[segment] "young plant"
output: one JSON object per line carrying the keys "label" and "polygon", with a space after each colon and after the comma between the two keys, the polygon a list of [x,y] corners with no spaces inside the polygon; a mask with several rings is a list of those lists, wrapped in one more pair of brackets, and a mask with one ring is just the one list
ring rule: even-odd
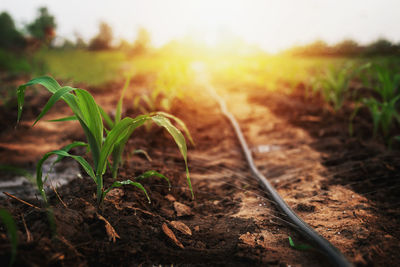
{"label": "young plant", "polygon": [[314,76],[310,76],[312,77],[308,78],[308,82],[305,85],[305,98],[308,99],[315,96],[316,92],[317,93],[321,86],[320,85],[320,79]]}
{"label": "young plant", "polygon": [[375,71],[377,79],[377,83],[374,87],[374,89],[380,96],[382,101],[385,102],[389,102],[393,99],[398,95],[400,94],[399,89],[400,79],[400,75],[399,73],[393,74],[391,73],[390,69],[386,67],[382,67],[378,65],[375,65]]}
{"label": "young plant", "polygon": [[384,139],[388,142],[389,134],[395,120],[400,121],[400,116],[396,109],[396,102],[400,99],[400,95],[399,95],[387,102],[385,101],[380,101],[374,98],[367,98],[362,100],[363,104],[368,108],[371,114],[373,123],[373,137],[376,137],[379,129],[381,129]]}
{"label": "young plant", "polygon": [[291,248],[298,250],[305,251],[313,249],[313,247],[307,244],[295,244],[291,237],[289,236],[288,235],[289,244]]}
{"label": "young plant", "polygon": [[349,73],[349,68],[336,69],[332,67],[326,71],[324,76],[320,79],[321,91],[323,96],[326,102],[330,103],[333,107],[336,113],[342,106],[347,96],[348,92],[349,83],[352,77]]}
{"label": "young plant", "polygon": [[[173,99],[177,98],[181,98],[184,94],[183,88],[185,88],[189,82],[193,78],[193,74],[188,67],[186,63],[180,62],[167,63],[158,73],[156,80],[152,86],[152,90],[150,94],[144,94],[140,96],[135,97],[133,103],[134,109],[140,109],[140,111],[144,113],[153,112],[160,108],[168,111],[171,107]],[[144,105],[140,105],[141,100],[143,101]]]}
{"label": "young plant", "polygon": [[[115,112],[115,117],[113,121],[110,116],[99,106],[100,112],[105,122],[108,127],[108,131],[112,130],[117,123],[121,120],[122,108],[125,92],[129,85],[130,80],[129,77],[126,81],[121,93],[121,95],[117,104]],[[115,178],[117,177],[118,170],[121,165],[122,167],[123,161],[123,153],[126,143],[129,139],[129,135],[124,139],[123,139],[118,143],[114,146],[113,151],[111,155],[112,159],[112,163],[111,167],[112,177]],[[181,128],[191,143],[194,145],[194,142],[191,136],[189,131],[184,122],[175,116],[165,112],[151,112],[149,115],[151,116],[158,115],[174,120]]]}
{"label": "young plant", "polygon": [[[399,86],[400,84],[400,74],[392,73],[389,68],[370,64],[365,69],[365,71],[362,75],[365,86],[373,87],[373,91],[377,94],[376,97],[365,97],[360,100],[360,105],[357,106],[352,114],[350,128],[352,131],[352,120],[356,115],[360,107],[366,107],[371,114],[373,126],[373,137],[375,138],[380,130],[387,144],[390,144],[393,140],[390,136],[390,132],[395,122],[400,123],[400,115],[395,107],[400,98]],[[372,76],[372,82],[366,75]]]}
{"label": "young plant", "polygon": [[[103,175],[105,174],[108,164],[108,159],[112,154],[115,147],[126,143],[126,141],[132,134],[135,129],[141,126],[147,121],[151,121],[166,129],[168,133],[172,136],[178,147],[183,157],[185,164],[187,181],[193,197],[193,193],[187,163],[187,149],[185,139],[181,132],[174,126],[173,126],[168,118],[159,114],[150,114],[137,116],[136,118],[125,118],[114,123],[111,131],[105,131],[101,114],[106,112],[101,112],[92,95],[85,90],[67,86],[61,87],[52,77],[40,77],[32,80],[25,84],[20,86],[17,91],[18,101],[18,121],[20,120],[22,112],[25,91],[28,86],[39,84],[45,87],[52,95],[35,121],[33,126],[40,120],[57,101],[61,99],[65,101],[74,113],[74,116],[60,119],[55,121],[78,120],[85,134],[88,146],[92,156],[93,164],[89,164],[83,157],[69,154],[69,150],[73,147],[82,145],[82,142],[74,143],[61,150],[57,150],[46,153],[37,165],[36,177],[36,181],[39,191],[47,204],[47,200],[43,185],[42,174],[42,165],[47,158],[52,155],[59,155],[59,160],[65,157],[70,157],[77,161],[96,184],[97,203],[99,207],[102,203],[105,196],[112,188],[127,184],[135,186],[141,189],[147,196],[147,192],[141,184],[130,180],[122,181],[115,181],[108,189],[104,189],[103,182]],[[151,171],[143,174],[143,177],[156,176],[166,179],[163,175]],[[104,131],[107,133],[104,138]]]}

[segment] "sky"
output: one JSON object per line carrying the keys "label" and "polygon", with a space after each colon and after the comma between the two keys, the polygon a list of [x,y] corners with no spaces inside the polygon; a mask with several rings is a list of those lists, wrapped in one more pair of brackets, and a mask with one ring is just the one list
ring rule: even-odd
{"label": "sky", "polygon": [[174,39],[188,37],[203,41],[210,45],[218,43],[226,36],[236,36],[251,44],[257,45],[269,52],[277,52],[295,45],[306,44],[318,39],[333,44],[345,39],[352,39],[362,44],[366,44],[380,38],[385,38],[396,43],[400,42],[400,0],[239,0],[101,0],[0,0],[0,11],[7,11],[12,15],[18,26],[22,26],[36,17],[38,8],[42,6],[48,7],[50,13],[56,17],[58,35],[74,40],[77,33],[88,40],[97,33],[100,21],[104,21],[110,24],[113,28],[116,39],[122,38],[133,41],[139,28],[144,27],[150,32],[154,46],[160,46]]}

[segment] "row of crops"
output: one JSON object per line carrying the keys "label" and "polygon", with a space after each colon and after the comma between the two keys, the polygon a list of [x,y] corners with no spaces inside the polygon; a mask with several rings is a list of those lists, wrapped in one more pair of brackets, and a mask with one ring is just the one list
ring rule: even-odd
{"label": "row of crops", "polygon": [[281,57],[250,57],[240,60],[232,58],[223,65],[214,66],[214,81],[222,86],[250,90],[255,89],[279,91],[290,94],[297,88],[304,88],[305,102],[315,98],[321,98],[325,103],[325,109],[334,116],[339,113],[347,112],[349,130],[349,136],[356,134],[356,130],[353,124],[355,120],[367,112],[371,126],[371,137],[380,139],[389,147],[400,140],[400,135],[396,131],[400,125],[399,103],[400,95],[400,60],[396,58],[373,58],[369,59],[347,58],[303,58]]}
{"label": "row of crops", "polygon": [[372,137],[375,138],[381,136],[386,144],[390,147],[393,142],[400,139],[400,135],[395,132],[400,123],[400,117],[398,103],[400,96],[399,83],[400,85],[400,74],[399,67],[390,61],[382,62],[370,62],[364,63],[358,62],[358,64],[351,63],[337,66],[332,66],[318,73],[310,79],[306,87],[306,97],[314,97],[318,93],[332,109],[334,113],[339,112],[347,102],[351,106],[353,111],[349,118],[349,134],[353,135],[354,131],[353,126],[353,121],[359,114],[361,109],[368,110],[372,124]]}
{"label": "row of crops", "polygon": [[[75,115],[59,119],[58,121],[78,121],[86,138],[86,142],[75,142],[58,150],[49,152],[38,162],[35,183],[43,199],[45,209],[49,207],[43,182],[42,165],[52,154],[57,157],[56,163],[67,156],[78,162],[96,185],[97,206],[100,210],[105,196],[112,188],[129,185],[139,188],[148,197],[146,190],[139,181],[153,175],[170,182],[163,174],[151,170],[131,180],[115,181],[106,188],[102,178],[108,169],[114,180],[123,161],[124,152],[127,141],[137,127],[150,123],[154,123],[166,129],[176,142],[185,162],[188,185],[192,190],[187,163],[187,156],[185,136],[177,129],[182,129],[188,140],[194,143],[184,123],[172,115],[157,110],[169,111],[175,98],[182,98],[188,95],[187,89],[193,85],[195,74],[191,67],[190,61],[201,60],[205,62],[213,75],[215,84],[225,88],[280,90],[290,95],[295,88],[303,87],[305,101],[317,98],[324,100],[326,110],[333,116],[341,112],[348,115],[349,135],[353,135],[357,129],[353,125],[355,120],[367,112],[371,127],[371,137],[381,139],[389,148],[396,142],[400,142],[400,136],[397,131],[400,125],[399,103],[400,97],[400,61],[396,58],[358,59],[340,59],[268,57],[262,56],[219,58],[186,58],[175,55],[174,60],[169,60],[171,56],[156,55],[152,61],[150,56],[136,58],[131,62],[121,54],[116,59],[110,54],[95,54],[79,52],[60,57],[54,52],[42,56],[48,67],[62,79],[67,80],[75,76],[79,77],[79,82],[95,85],[93,76],[85,76],[89,73],[111,73],[112,77],[106,80],[124,77],[133,77],[142,75],[152,77],[146,85],[147,89],[132,100],[131,105],[144,114],[134,118],[122,118],[122,105],[125,92],[129,84],[128,78],[112,117],[100,107],[88,91],[58,84],[54,79],[47,77],[35,79],[19,88],[18,93],[18,119],[21,115],[25,90],[27,86],[38,85],[44,86],[52,95],[35,122],[39,121],[59,99],[65,101]],[[15,227],[8,212],[0,209],[0,216],[11,236],[14,258],[16,251],[16,241]],[[83,56],[87,57],[88,69],[79,69],[76,74],[69,73],[75,66],[62,63],[70,61],[75,55],[77,60]],[[93,161],[87,161],[85,156],[74,155],[70,153],[71,149],[78,146],[87,147]],[[92,70],[91,65],[98,66]],[[177,128],[170,122],[175,122]]]}

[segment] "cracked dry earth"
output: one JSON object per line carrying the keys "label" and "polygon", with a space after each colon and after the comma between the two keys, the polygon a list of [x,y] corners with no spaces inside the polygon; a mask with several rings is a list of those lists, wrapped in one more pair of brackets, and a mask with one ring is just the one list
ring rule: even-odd
{"label": "cracked dry earth", "polygon": [[[286,223],[284,215],[278,212],[250,173],[230,124],[221,114],[215,101],[199,85],[196,98],[176,102],[171,112],[186,123],[197,145],[189,147],[189,164],[195,196],[192,201],[184,176],[183,162],[172,140],[154,126],[150,132],[139,128],[137,136],[129,140],[127,152],[139,148],[147,151],[153,161],[131,153],[125,154],[126,162],[120,173],[120,180],[129,179],[150,168],[159,171],[171,179],[172,187],[171,191],[162,181],[151,179],[142,182],[150,193],[152,204],[148,203],[141,192],[129,187],[115,189],[106,199],[102,214],[97,214],[93,206],[95,186],[87,177],[75,180],[68,185],[59,188],[58,192],[65,206],[54,195],[52,199],[57,227],[57,238],[51,236],[45,214],[11,200],[1,200],[1,205],[12,211],[17,221],[21,243],[18,249],[17,265],[27,266],[42,265],[62,265],[148,266],[154,264],[181,266],[191,265],[196,266],[323,266],[329,264],[317,250],[300,251],[289,248],[288,235],[298,243],[306,242]],[[388,155],[382,149],[363,146],[348,148],[339,135],[316,135],[307,128],[311,125],[319,133],[318,116],[308,116],[305,125],[296,125],[291,119],[301,116],[291,111],[292,98],[269,92],[242,92],[233,89],[219,91],[238,120],[253,152],[257,165],[287,202],[302,218],[336,246],[356,265],[396,265],[398,261],[398,206],[388,207],[398,201],[398,188],[392,188],[387,184],[363,185],[364,178],[372,180],[377,175],[397,178],[395,174],[399,167],[398,154]],[[6,235],[0,234],[0,260],[7,263],[9,247]],[[374,190],[393,197],[386,203],[379,194],[372,195],[367,193]],[[348,149],[347,160],[340,160],[344,155],[334,153]],[[132,116],[136,113],[126,105],[126,115]],[[111,185],[112,179],[107,176],[104,184]],[[71,131],[70,139],[77,135],[76,131]],[[280,108],[287,111],[283,115],[279,113]],[[23,128],[17,134],[27,134]],[[27,239],[28,231],[32,236]]]}

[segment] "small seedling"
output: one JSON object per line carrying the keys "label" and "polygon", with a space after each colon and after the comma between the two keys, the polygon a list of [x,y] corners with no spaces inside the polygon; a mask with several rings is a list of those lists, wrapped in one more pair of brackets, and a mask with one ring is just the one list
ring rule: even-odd
{"label": "small seedling", "polygon": [[[105,122],[109,129],[107,131],[112,130],[117,123],[121,121],[122,108],[124,96],[127,89],[129,85],[130,79],[128,78],[122,90],[121,95],[116,108],[114,122],[111,118],[99,105],[99,110]],[[114,146],[113,151],[111,155],[112,159],[112,163],[111,167],[112,177],[115,178],[117,177],[118,169],[123,163],[123,152],[125,148],[126,143],[129,139],[129,135],[124,139],[122,139],[119,143]],[[159,115],[173,120],[180,126],[191,143],[194,145],[194,142],[184,122],[175,116],[165,112],[153,112],[148,115],[152,116]]]}
{"label": "small seedling", "polygon": [[[349,64],[342,67],[336,67],[332,66],[325,71],[321,77],[317,78],[312,78],[307,89],[313,96],[319,89],[325,101],[333,107],[335,112],[342,108],[345,101],[351,97],[349,88],[350,82],[354,77],[360,74],[364,70],[370,68],[370,63],[366,63],[357,67],[352,66],[354,65]],[[307,95],[309,94],[307,91]]]}
{"label": "small seedling", "polygon": [[342,106],[348,94],[348,89],[351,77],[353,76],[349,74],[349,68],[344,68],[338,69],[331,67],[326,71],[324,76],[320,79],[319,83],[321,87],[321,91],[324,98],[326,102],[330,103],[333,107],[336,113]]}
{"label": "small seedling", "polygon": [[362,100],[363,104],[368,108],[371,114],[373,123],[373,137],[376,137],[379,129],[381,129],[384,138],[386,139],[389,137],[390,131],[393,125],[393,123],[396,119],[400,124],[400,115],[396,109],[396,102],[400,99],[400,95],[394,98],[387,102],[385,101],[382,102],[374,98],[366,98]]}
{"label": "small seedling", "polygon": [[289,244],[291,248],[298,250],[304,251],[308,250],[313,249],[313,247],[309,245],[305,244],[295,244],[291,237],[289,236],[288,235]]}
{"label": "small seedling", "polygon": [[371,85],[374,91],[379,94],[382,102],[388,102],[394,98],[399,95],[400,75],[399,73],[392,73],[390,68],[377,65],[374,65],[373,69],[376,77],[376,83]]}
{"label": "small seedling", "polygon": [[[187,181],[193,197],[194,197],[187,164],[187,149],[185,139],[181,132],[173,125],[168,118],[160,114],[153,114],[141,115],[134,118],[127,117],[114,123],[111,130],[105,131],[101,114],[105,114],[97,104],[91,94],[85,90],[67,86],[62,87],[52,78],[47,76],[34,79],[18,88],[17,92],[18,100],[18,121],[20,120],[24,101],[25,87],[37,84],[44,86],[52,95],[35,121],[33,126],[40,120],[57,101],[61,99],[65,101],[74,113],[74,116],[60,119],[58,121],[75,119],[73,120],[78,120],[86,136],[87,144],[80,142],[71,144],[63,149],[49,152],[44,155],[37,165],[36,176],[36,182],[39,190],[46,204],[47,202],[46,194],[43,187],[42,172],[42,165],[46,159],[52,155],[57,155],[59,160],[65,157],[70,157],[78,162],[89,176],[93,179],[97,186],[97,202],[99,208],[105,196],[112,188],[128,184],[138,187],[148,196],[147,192],[141,184],[130,180],[114,182],[109,189],[104,189],[103,182],[103,177],[109,164],[109,158],[115,150],[114,149],[122,144],[122,148],[135,129],[141,126],[147,121],[151,121],[167,130],[176,143],[184,159],[186,170]],[[92,156],[93,164],[89,164],[83,157],[70,154],[69,151],[73,146],[88,145]],[[160,174],[152,171],[144,173],[144,177],[155,176],[165,178]],[[104,138],[104,131],[107,133]]]}
{"label": "small seedling", "polygon": [[[152,89],[151,93],[135,97],[133,103],[133,108],[138,109],[143,113],[153,112],[160,108],[167,111],[171,109],[172,101],[176,98],[181,98],[184,96],[185,92],[184,88],[187,87],[188,82],[193,79],[193,74],[187,64],[182,62],[169,62],[162,67],[160,71],[158,71],[156,80],[152,86],[153,91]],[[139,105],[142,100],[145,105]]]}
{"label": "small seedling", "polygon": [[[369,87],[372,86],[374,92],[378,95],[375,97],[365,97],[360,100],[350,118],[350,132],[352,135],[352,122],[361,107],[366,107],[369,111],[371,115],[373,124],[372,136],[375,138],[380,130],[387,144],[390,144],[393,140],[390,136],[390,132],[395,122],[400,123],[400,115],[398,112],[396,107],[400,97],[399,87],[400,83],[400,74],[395,74],[391,72],[389,68],[370,64],[365,69],[364,78],[363,78],[365,85]],[[365,77],[365,73],[375,76],[374,83]]]}

